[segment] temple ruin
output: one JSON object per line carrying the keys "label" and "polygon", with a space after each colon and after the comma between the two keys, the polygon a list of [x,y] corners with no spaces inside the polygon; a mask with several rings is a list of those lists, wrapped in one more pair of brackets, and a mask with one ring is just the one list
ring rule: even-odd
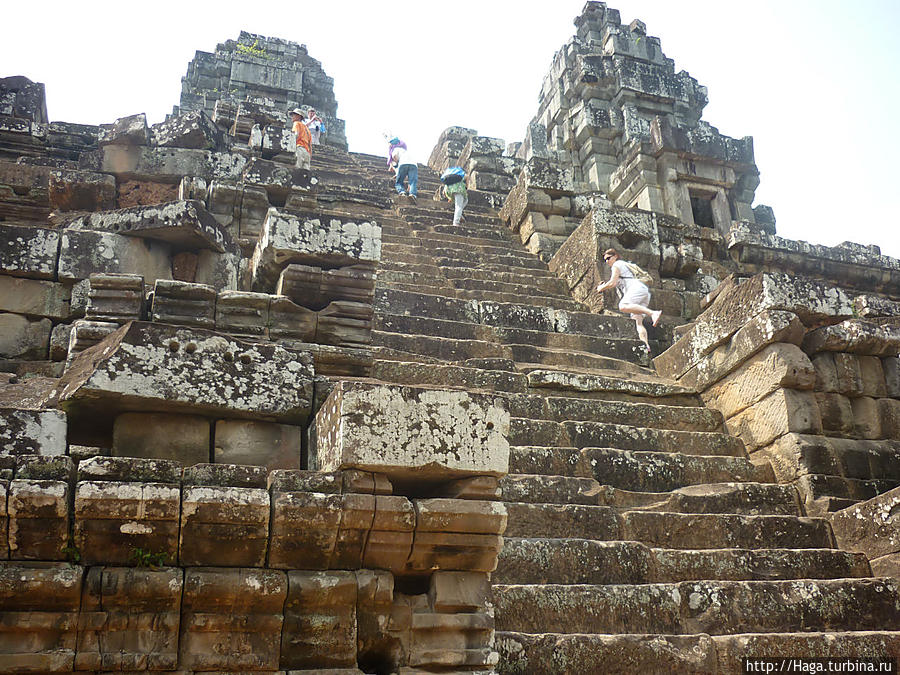
{"label": "temple ruin", "polygon": [[[529,127],[512,143],[458,125],[442,131],[420,176],[418,203],[396,196],[382,158],[349,151],[331,79],[302,44],[246,33],[195,56],[187,68],[180,100],[166,120],[150,126],[142,113],[95,126],[49,121],[43,85],[16,73],[0,80],[0,672],[377,674],[742,673],[744,659],[790,657],[894,660],[900,657],[900,261],[855,242],[829,247],[778,237],[773,208],[753,203],[759,179],[751,138],[727,138],[702,117],[708,90],[670,60],[641,20],[623,26],[618,10],[591,0],[575,20],[576,32],[553,58]],[[650,329],[653,359],[646,357],[613,292],[599,293],[608,246],[649,271],[663,322]],[[287,109],[315,107],[329,128],[307,171],[295,168]],[[452,207],[438,199],[440,171],[455,164],[466,169],[470,201],[464,224],[451,226]]]}

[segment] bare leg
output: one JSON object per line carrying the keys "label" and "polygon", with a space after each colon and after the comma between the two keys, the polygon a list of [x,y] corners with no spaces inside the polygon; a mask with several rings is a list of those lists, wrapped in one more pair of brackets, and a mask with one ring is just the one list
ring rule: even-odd
{"label": "bare leg", "polygon": [[635,322],[639,339],[643,342],[648,350],[650,349],[647,330],[644,325],[644,314],[634,313],[632,316]]}

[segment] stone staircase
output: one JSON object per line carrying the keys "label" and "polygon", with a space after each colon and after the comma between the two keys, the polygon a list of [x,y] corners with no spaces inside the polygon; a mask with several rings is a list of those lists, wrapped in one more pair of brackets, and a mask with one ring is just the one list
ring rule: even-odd
{"label": "stone staircase", "polygon": [[[564,284],[502,228],[494,211],[473,199],[462,226],[452,227],[450,204],[427,199],[439,184],[432,170],[421,166],[418,204],[396,196],[390,215],[383,218],[383,249],[376,290],[374,377],[388,382],[490,391],[506,400],[511,413],[509,474],[499,486],[509,514],[505,542],[493,580],[500,673],[639,672],[741,672],[741,658],[765,656],[880,656],[900,654],[900,591],[897,580],[872,577],[865,555],[837,551],[826,519],[805,517],[795,489],[777,484],[770,466],[751,463],[741,441],[727,434],[720,413],[704,408],[697,394],[655,376],[642,357],[630,318],[592,314],[568,296]],[[379,158],[349,155],[359,171],[384,171]],[[382,195],[390,194],[389,180],[382,178]]]}

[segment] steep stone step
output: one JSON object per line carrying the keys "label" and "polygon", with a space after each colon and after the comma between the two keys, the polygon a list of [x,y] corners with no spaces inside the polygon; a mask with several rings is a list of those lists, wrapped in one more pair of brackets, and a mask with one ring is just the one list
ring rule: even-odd
{"label": "steep stone step", "polygon": [[591,448],[516,446],[510,448],[510,473],[572,476],[596,479],[600,484],[631,491],[664,493],[688,486],[715,483],[756,482],[774,482],[774,476],[769,465],[756,465],[744,457],[689,455],[659,452],[618,450],[613,448]]}
{"label": "steep stone step", "polygon": [[414,230],[411,237],[421,243],[434,246],[465,248],[470,245],[478,247],[489,247],[496,248],[503,247],[507,249],[522,250],[514,238],[504,237],[499,238],[495,236],[485,237],[464,236],[459,234],[426,230]]}
{"label": "steep stone step", "polygon": [[514,360],[534,368],[552,367],[573,368],[588,370],[603,370],[616,369],[637,372],[641,371],[629,369],[623,362],[632,363],[640,363],[644,356],[640,341],[636,339],[606,340],[603,355],[586,352],[518,344],[509,344]]}
{"label": "steep stone step", "polygon": [[738,634],[729,636],[636,634],[607,635],[593,634],[529,634],[505,631],[497,631],[494,644],[501,656],[497,671],[502,675],[555,675],[561,673],[581,673],[585,675],[599,675],[612,672],[631,673],[690,673],[696,675],[741,675],[744,671],[741,659],[763,655],[776,657],[867,657],[900,653],[900,632],[882,631]]}
{"label": "steep stone step", "polygon": [[644,511],[627,511],[622,514],[622,539],[639,541],[655,547],[679,549],[754,548],[762,544],[772,548],[832,548],[833,544],[830,527],[826,519],[795,516],[769,515],[752,516],[736,514],[691,514]]}
{"label": "steep stone step", "polygon": [[393,271],[413,273],[425,275],[434,279],[444,279],[441,269],[437,265],[431,264],[422,264],[406,263],[402,261],[383,261],[379,265],[379,267],[376,278],[376,282],[383,272],[387,270]]}
{"label": "steep stone step", "polygon": [[506,269],[514,270],[520,273],[525,273],[531,269],[545,269],[544,264],[539,259],[510,254],[502,255],[480,255],[473,253],[469,255],[458,251],[436,250],[430,252],[439,265],[449,267],[461,267],[472,268],[476,267]]}
{"label": "steep stone step", "polygon": [[553,418],[559,421],[589,421],[597,423],[612,423],[671,430],[713,432],[721,431],[724,421],[720,412],[710,409],[697,406],[676,406],[618,401],[605,401],[564,397],[548,397],[547,402],[548,408]]}
{"label": "steep stone step", "polygon": [[479,303],[472,300],[465,300],[444,296],[383,288],[376,288],[374,301],[376,313],[387,312],[422,317],[432,317],[444,320],[477,323],[481,323]]}
{"label": "steep stone step", "polygon": [[544,294],[571,299],[565,286],[552,278],[538,278],[526,280],[516,274],[516,281],[506,281],[500,278],[484,279],[460,277],[452,278],[451,283],[457,288],[468,290],[489,290],[508,293],[515,292],[527,295],[537,295]]}
{"label": "steep stone step", "polygon": [[522,502],[507,502],[508,521],[506,537],[581,538],[603,541],[613,540],[638,541],[653,547],[702,550],[725,548],[755,548],[763,544],[771,548],[832,548],[831,532],[826,519],[773,515],[751,516],[736,514],[688,514],[633,511],[620,512],[612,507],[565,504],[534,504]]}
{"label": "steep stone step", "polygon": [[[554,332],[504,327],[498,327],[497,332],[499,339],[508,344],[525,345],[558,349],[565,349],[604,354],[618,341],[623,340],[637,343],[638,339],[633,327],[633,322],[628,321],[628,325],[624,326],[611,320],[608,325],[608,329],[596,335],[561,331]],[[449,279],[450,284],[455,285],[455,280]],[[556,323],[553,328],[558,328],[560,324]],[[564,324],[561,328],[568,328]]]}
{"label": "steep stone step", "polygon": [[495,280],[513,283],[522,283],[551,284],[555,286],[559,279],[548,270],[535,269],[523,274],[505,271],[488,271],[471,268],[448,268],[443,270],[448,278],[488,280]]}
{"label": "steep stone step", "polygon": [[475,358],[511,358],[511,351],[507,347],[491,342],[479,340],[464,340],[449,338],[390,333],[374,330],[372,334],[373,344],[411,353],[426,355],[445,361],[462,361]]}
{"label": "steep stone step", "polygon": [[501,480],[502,500],[515,502],[598,505],[612,506],[620,509],[702,514],[722,513],[752,515],[801,515],[796,490],[790,486],[762,483],[721,483],[690,486],[663,493],[625,491],[600,484],[596,479],[580,477],[525,474],[509,474]]}
{"label": "steep stone step", "polygon": [[493,585],[497,630],[533,633],[647,633],[728,635],[752,630],[760,633],[832,630],[848,627],[863,630],[900,630],[900,593],[895,579],[856,579],[768,581],[696,581],[673,584],[619,585]]}
{"label": "steep stone step", "polygon": [[[456,297],[503,303],[526,303],[535,307],[542,307],[554,310],[571,310],[581,308],[581,303],[568,298],[547,294],[533,295],[524,291],[514,293],[485,290],[456,289],[455,293]],[[529,293],[535,289],[528,288]]]}
{"label": "steep stone step", "polygon": [[379,331],[412,335],[421,335],[466,340],[474,340],[495,341],[495,330],[491,327],[472,322],[450,321],[427,317],[408,316],[379,313],[375,315],[374,328]]}
{"label": "steep stone step", "polygon": [[[562,423],[572,446],[581,448],[588,447],[613,448],[628,450],[681,453],[688,455],[704,455],[741,457],[746,455],[743,443],[737,438],[723,433],[713,432],[682,431],[663,429],[657,429],[598,422],[573,421]],[[522,446],[526,443],[515,443]]]}
{"label": "steep stone step", "polygon": [[445,287],[443,288],[452,289],[450,282],[440,277],[415,272],[411,272],[391,269],[382,269],[378,271],[376,284],[377,283],[386,288],[395,288],[399,285]]}
{"label": "steep stone step", "polygon": [[524,393],[527,389],[527,380],[521,373],[498,370],[486,370],[481,368],[375,359],[372,369],[372,377],[381,381],[399,384],[469,389],[485,389],[503,392]]}
{"label": "steep stone step", "polygon": [[554,395],[569,394],[584,397],[608,398],[612,395],[647,398],[674,405],[679,404],[689,404],[697,400],[697,394],[692,390],[654,376],[622,378],[620,373],[582,373],[548,369],[529,371],[528,376],[528,386],[536,391],[554,392]]}
{"label": "steep stone step", "polygon": [[716,580],[730,581],[848,578],[866,577],[871,574],[866,555],[829,549],[720,549],[693,551],[653,548],[637,542],[621,541],[606,542],[582,539],[517,538],[505,537],[497,568],[492,574],[493,584],[620,584],[675,583],[685,581]]}

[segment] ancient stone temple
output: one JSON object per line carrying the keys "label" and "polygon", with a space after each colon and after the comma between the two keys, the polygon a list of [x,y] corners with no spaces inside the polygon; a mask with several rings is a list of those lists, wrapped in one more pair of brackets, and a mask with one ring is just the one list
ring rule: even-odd
{"label": "ancient stone temple", "polygon": [[[94,126],[48,121],[43,85],[16,74],[0,80],[0,673],[398,673],[742,673],[747,658],[900,659],[900,261],[856,243],[827,247],[777,237],[772,209],[752,205],[758,179],[751,139],[725,138],[701,117],[707,90],[668,60],[640,20],[625,26],[604,2],[588,2],[545,79],[537,112],[520,143],[484,136],[462,125],[443,130],[421,175],[418,203],[396,196],[382,158],[348,151],[330,80],[301,44],[244,33],[191,61],[174,114],[150,126],[142,113]],[[650,273],[661,324],[650,328],[651,360],[613,294],[595,290],[607,276],[601,253],[611,245]],[[287,108],[314,107],[327,121],[326,145],[314,146],[311,170],[295,169]],[[453,164],[466,168],[470,201],[462,225],[451,225],[451,206],[437,199],[439,171]]]}

